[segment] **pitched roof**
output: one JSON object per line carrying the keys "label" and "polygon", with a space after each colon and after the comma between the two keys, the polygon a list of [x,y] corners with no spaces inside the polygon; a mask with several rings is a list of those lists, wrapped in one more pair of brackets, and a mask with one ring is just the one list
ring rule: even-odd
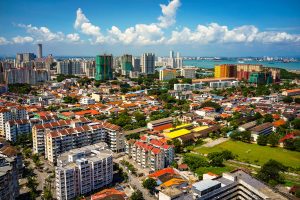
{"label": "pitched roof", "polygon": [[148,175],[148,177],[152,177],[157,178],[160,176],[164,175],[165,174],[176,174],[176,173],[173,168],[165,168],[161,170],[159,170],[153,173]]}

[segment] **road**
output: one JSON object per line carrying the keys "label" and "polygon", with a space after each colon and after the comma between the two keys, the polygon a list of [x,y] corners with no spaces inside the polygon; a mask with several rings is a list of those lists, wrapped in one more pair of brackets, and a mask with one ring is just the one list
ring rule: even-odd
{"label": "road", "polygon": [[128,181],[131,186],[134,187],[142,192],[145,200],[157,200],[156,198],[151,195],[147,189],[143,188],[141,181],[142,181],[143,177],[137,177],[134,175],[128,172],[128,171],[124,166],[120,164],[120,161],[124,158],[122,157],[119,158],[114,160],[115,162],[119,164],[119,165],[123,170],[127,172],[128,176]]}

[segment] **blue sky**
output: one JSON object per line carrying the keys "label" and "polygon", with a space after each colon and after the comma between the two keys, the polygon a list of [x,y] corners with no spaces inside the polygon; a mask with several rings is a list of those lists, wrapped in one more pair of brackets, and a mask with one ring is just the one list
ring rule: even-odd
{"label": "blue sky", "polygon": [[168,55],[168,51],[172,49],[186,56],[262,56],[267,55],[300,56],[300,0],[253,0],[249,1],[239,0],[174,0],[170,1],[166,0],[56,0],[47,1],[29,0],[24,1],[16,0],[1,0],[0,5],[0,55],[9,56],[19,52],[36,52],[36,43],[43,43],[45,54],[64,55],[74,55],[93,56],[100,53],[112,53],[117,56],[127,52],[138,56],[144,52],[153,52],[159,55]]}

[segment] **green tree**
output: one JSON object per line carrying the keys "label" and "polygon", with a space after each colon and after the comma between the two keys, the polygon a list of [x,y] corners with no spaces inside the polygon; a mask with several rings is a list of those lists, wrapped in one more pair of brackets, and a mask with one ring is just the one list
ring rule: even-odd
{"label": "green tree", "polygon": [[249,131],[243,131],[245,132],[241,132],[241,141],[249,143],[251,140],[251,132]]}
{"label": "green tree", "polygon": [[283,183],[284,181],[284,179],[280,172],[285,172],[287,169],[287,167],[275,160],[273,160],[271,159],[263,165],[260,171],[258,172],[257,177],[261,180],[268,183],[273,185],[273,186],[278,184],[279,183]]}
{"label": "green tree", "polygon": [[192,84],[192,79],[188,78],[183,78],[182,81],[182,83]]}
{"label": "green tree", "polygon": [[139,190],[137,190],[133,192],[130,198],[130,200],[144,200],[144,198],[142,192]]}
{"label": "green tree", "polygon": [[43,198],[45,200],[52,200],[53,199],[53,195],[49,187],[45,187],[43,191],[43,195],[44,193]]}
{"label": "green tree", "polygon": [[298,118],[294,119],[291,123],[292,124],[294,129],[300,129],[300,118]]}
{"label": "green tree", "polygon": [[264,123],[269,122],[273,122],[273,116],[270,114],[266,114],[264,117]]}
{"label": "green tree", "polygon": [[191,170],[191,171],[195,172],[197,168],[202,167],[208,167],[209,165],[209,163],[206,158],[200,155],[189,153],[187,154],[185,154],[183,158],[183,163],[186,163],[189,167]]}
{"label": "green tree", "polygon": [[268,136],[261,134],[260,134],[257,139],[257,144],[262,146],[266,146],[268,143]]}
{"label": "green tree", "polygon": [[273,147],[274,147],[278,145],[279,143],[280,136],[278,134],[274,133],[273,133],[269,135],[268,138],[268,142],[272,148]]}
{"label": "green tree", "polygon": [[221,152],[211,152],[213,153],[209,153],[207,157],[210,161],[210,164],[213,166],[218,167],[222,167],[223,165],[223,160],[224,160],[223,156]]}
{"label": "green tree", "polygon": [[142,186],[150,191],[153,191],[157,185],[156,181],[152,178],[148,178],[144,180],[142,185],[144,185]]}
{"label": "green tree", "polygon": [[294,99],[295,103],[300,104],[300,98],[296,98]]}
{"label": "green tree", "polygon": [[292,103],[293,102],[293,98],[289,96],[287,96],[283,98],[283,102],[286,103]]}

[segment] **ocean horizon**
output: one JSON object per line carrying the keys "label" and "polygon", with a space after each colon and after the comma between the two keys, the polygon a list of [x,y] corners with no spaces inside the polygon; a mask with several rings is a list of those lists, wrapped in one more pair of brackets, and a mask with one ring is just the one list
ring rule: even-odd
{"label": "ocean horizon", "polygon": [[215,65],[226,64],[261,64],[265,67],[269,67],[280,68],[288,70],[300,70],[300,62],[290,62],[284,63],[286,62],[270,61],[244,61],[244,63],[239,63],[238,60],[194,60],[183,60],[183,65],[186,66],[192,66],[204,68],[214,68]]}

